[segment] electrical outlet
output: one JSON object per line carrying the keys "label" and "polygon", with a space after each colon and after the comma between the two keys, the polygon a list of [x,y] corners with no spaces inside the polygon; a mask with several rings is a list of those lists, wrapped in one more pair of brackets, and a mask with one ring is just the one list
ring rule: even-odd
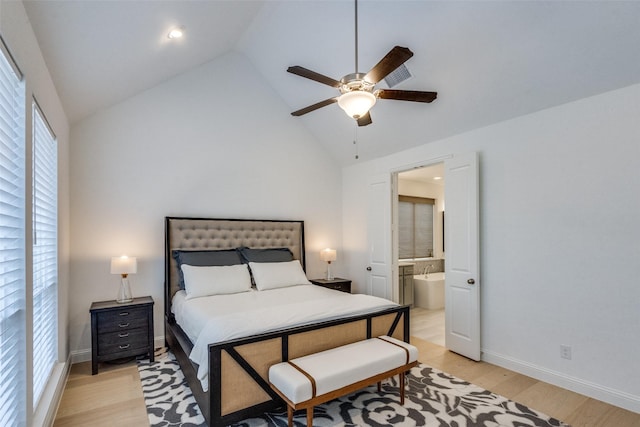
{"label": "electrical outlet", "polygon": [[569,360],[573,359],[572,358],[572,351],[571,346],[563,345],[561,345],[560,348],[560,354],[561,358]]}

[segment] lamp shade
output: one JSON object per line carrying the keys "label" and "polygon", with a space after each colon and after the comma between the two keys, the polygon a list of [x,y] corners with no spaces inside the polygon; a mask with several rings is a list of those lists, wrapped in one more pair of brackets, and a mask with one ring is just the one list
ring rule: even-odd
{"label": "lamp shade", "polygon": [[320,256],[322,261],[331,262],[336,260],[336,250],[328,248],[325,248],[327,249],[323,249],[320,253]]}
{"label": "lamp shade", "polygon": [[135,274],[137,271],[137,259],[134,257],[120,256],[122,257],[112,257],[111,262],[111,274]]}
{"label": "lamp shade", "polygon": [[376,102],[376,98],[371,92],[360,90],[356,90],[344,93],[338,98],[338,105],[351,117],[357,119],[365,115]]}

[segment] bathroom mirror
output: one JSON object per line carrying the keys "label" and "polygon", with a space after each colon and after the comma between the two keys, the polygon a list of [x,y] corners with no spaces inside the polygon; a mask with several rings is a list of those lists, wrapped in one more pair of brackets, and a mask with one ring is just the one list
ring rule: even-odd
{"label": "bathroom mirror", "polygon": [[442,251],[445,252],[445,213],[443,210],[442,215]]}

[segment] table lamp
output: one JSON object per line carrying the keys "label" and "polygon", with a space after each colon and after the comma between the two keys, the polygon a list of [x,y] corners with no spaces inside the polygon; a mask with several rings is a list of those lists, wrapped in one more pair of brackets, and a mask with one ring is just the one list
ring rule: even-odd
{"label": "table lamp", "polygon": [[323,249],[320,253],[321,260],[325,261],[328,263],[326,280],[333,280],[334,278],[331,272],[331,262],[336,260],[336,251],[335,249],[325,248],[327,249]]}
{"label": "table lamp", "polygon": [[122,257],[112,257],[111,262],[111,274],[121,274],[121,280],[120,289],[116,301],[119,303],[125,303],[133,301],[128,278],[128,274],[135,274],[137,271],[137,259],[134,257],[120,256]]}

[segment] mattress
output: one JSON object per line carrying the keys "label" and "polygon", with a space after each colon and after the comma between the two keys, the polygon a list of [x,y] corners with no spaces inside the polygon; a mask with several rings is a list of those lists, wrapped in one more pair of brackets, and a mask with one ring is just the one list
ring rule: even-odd
{"label": "mattress", "polygon": [[313,285],[298,285],[289,287],[259,291],[254,290],[236,294],[209,296],[186,300],[184,291],[177,292],[173,299],[172,310],[178,323],[193,342],[194,346],[189,356],[192,361],[198,365],[198,377],[205,392],[208,388],[208,345],[215,343],[312,323],[370,313],[397,306],[397,304],[382,298],[360,294],[349,294]]}

